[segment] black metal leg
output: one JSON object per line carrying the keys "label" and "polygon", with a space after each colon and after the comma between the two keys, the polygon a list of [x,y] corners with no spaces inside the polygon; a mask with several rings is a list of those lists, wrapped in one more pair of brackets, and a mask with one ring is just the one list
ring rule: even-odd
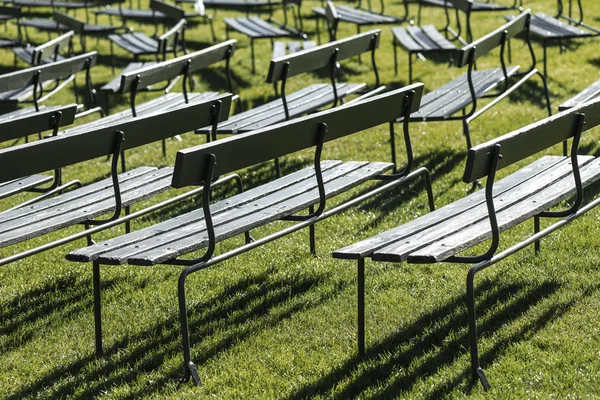
{"label": "black metal leg", "polygon": [[93,284],[94,306],[95,330],[95,342],[96,356],[103,356],[102,335],[101,315],[100,282],[100,265],[97,261],[93,261]]}
{"label": "black metal leg", "polygon": [[543,49],[544,67],[544,76],[547,77],[547,43],[544,39],[543,44]]}
{"label": "black metal leg", "polygon": [[470,129],[468,123],[466,119],[463,119],[463,133],[465,137],[467,145],[467,150],[471,148],[472,147],[470,135]]}
{"label": "black metal leg", "polygon": [[[311,254],[316,255],[316,251],[315,230],[315,225],[313,224],[309,226],[309,234],[310,250]],[[309,213],[312,214],[314,213],[314,206],[311,205],[309,208]]]}
{"label": "black metal leg", "polygon": [[254,41],[252,38],[250,42],[251,46],[251,50],[252,68],[252,74],[254,74],[256,73],[255,68],[255,58],[254,45]]}
{"label": "black metal leg", "polygon": [[358,343],[358,353],[360,357],[364,356],[365,352],[365,330],[364,307],[364,259],[358,259],[358,294],[357,298],[358,302],[358,333],[357,337]]}
{"label": "black metal leg", "polygon": [[279,158],[275,158],[275,161],[274,159],[276,174],[277,178],[280,178],[281,176],[281,172]]}
{"label": "black metal leg", "polygon": [[214,22],[212,18],[209,18],[209,23],[212,36],[213,42],[213,43],[217,43],[217,39],[214,27]]}
{"label": "black metal leg", "polygon": [[412,61],[413,59],[411,51],[410,53],[409,51],[408,56],[409,66],[408,64],[409,72],[409,84],[412,84],[413,78],[413,74]]}
{"label": "black metal leg", "polygon": [[396,77],[398,74],[398,70],[397,51],[397,46],[395,38],[393,39],[392,40],[393,51],[394,57],[394,70]]}
{"label": "black metal leg", "polygon": [[178,283],[178,295],[180,314],[180,318],[182,341],[184,360],[184,380],[188,381],[191,376],[195,384],[198,385],[202,383],[198,374],[196,366],[194,364],[191,360],[191,353],[186,303],[185,290],[185,281],[188,274],[185,269],[180,275]]}
{"label": "black metal leg", "polygon": [[167,157],[166,156],[166,139],[163,139],[162,142],[162,150],[163,156]]}
{"label": "black metal leg", "polygon": [[544,88],[545,96],[547,105],[548,115],[551,116],[552,114],[551,103],[549,95],[549,92],[547,84],[547,80],[545,75],[542,75],[538,70],[538,75],[539,75],[542,81]]}
{"label": "black metal leg", "polygon": [[[535,217],[534,215],[534,234],[537,234],[540,230],[540,217],[536,215]],[[538,254],[540,251],[540,240],[538,240],[534,242],[535,254]]]}
{"label": "black metal leg", "polygon": [[394,173],[398,172],[397,171],[397,162],[395,150],[395,139],[394,122],[390,122],[389,125],[390,138],[391,156],[391,160],[394,166]]}
{"label": "black metal leg", "polygon": [[467,278],[467,303],[468,309],[469,331],[470,340],[471,358],[472,370],[474,379],[478,379],[481,383],[485,391],[488,391],[491,387],[486,377],[484,372],[480,366],[478,354],[478,342],[476,322],[474,286],[474,277],[477,271],[478,270],[474,267],[469,270]]}

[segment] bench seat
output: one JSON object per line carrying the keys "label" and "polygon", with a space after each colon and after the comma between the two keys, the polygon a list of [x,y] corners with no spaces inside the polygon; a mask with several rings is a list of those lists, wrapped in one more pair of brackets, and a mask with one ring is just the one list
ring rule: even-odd
{"label": "bench seat", "polygon": [[[165,95],[151,100],[145,103],[136,106],[137,116],[149,115],[158,112],[168,111],[179,107],[185,104],[185,100],[183,95],[179,93],[169,93]],[[127,109],[117,113],[62,131],[61,134],[74,134],[84,132],[91,129],[97,129],[103,126],[107,126],[119,121],[123,122],[134,118],[131,110]],[[220,94],[216,92],[205,92],[203,93],[189,93],[188,98],[189,102],[186,104],[197,104],[215,97]]]}
{"label": "bench seat", "polygon": [[600,79],[579,93],[575,96],[566,101],[559,106],[559,111],[563,111],[577,106],[588,101],[597,97],[600,95]]}
{"label": "bench seat", "polygon": [[120,47],[131,53],[136,57],[141,55],[154,54],[158,53],[159,42],[143,33],[137,32],[121,34],[114,34],[108,35],[108,39]]}
{"label": "bench seat", "polygon": [[[115,206],[113,183],[111,177],[81,188],[13,210],[2,213],[0,220],[0,247],[5,247],[35,237],[95,218],[113,210]],[[169,189],[172,176],[172,168],[141,167],[119,175],[123,205],[127,206]]]}
{"label": "bench seat", "polygon": [[[133,19],[137,20],[160,21],[170,19],[167,15],[161,12],[150,9],[114,8],[106,8],[92,11],[95,15],[106,15],[112,17],[119,17]],[[187,12],[184,14],[186,19],[200,16],[196,13]]]}
{"label": "bench seat", "polygon": [[[404,19],[365,10],[343,5],[338,5],[336,9],[340,21],[353,23],[360,26],[384,24],[390,24],[402,22]],[[314,13],[323,18],[326,18],[326,10],[320,6],[312,9]]]}
{"label": "bench seat", "polygon": [[453,51],[458,48],[432,25],[426,25],[421,27],[417,26],[411,26],[406,28],[402,27],[396,27],[392,28],[392,33],[396,42],[409,51],[414,52],[428,53],[435,52]]}
{"label": "bench seat", "polygon": [[[217,241],[221,241],[273,221],[279,220],[318,203],[319,199],[314,169],[309,167],[211,205],[211,210]],[[203,211],[199,209],[147,228],[69,253],[67,259],[73,261],[98,261],[102,264],[156,265],[207,246],[208,240]],[[345,191],[393,168],[393,164],[378,162],[357,162],[323,161],[322,167],[326,193],[328,198]]]}
{"label": "bench seat", "polygon": [[[226,121],[219,124],[218,129],[218,133],[230,133],[228,134],[250,131],[271,125],[286,120],[282,99],[278,99],[268,103],[232,116]],[[287,96],[287,102],[291,119],[314,111],[322,107],[333,103],[334,99],[333,90],[331,84],[314,84],[295,92]],[[354,84],[342,83],[337,85],[337,95],[341,98],[365,88],[366,84]],[[209,131],[209,128],[204,128],[198,131],[205,133]]]}
{"label": "bench seat", "polygon": [[[257,8],[266,8],[271,6],[280,5],[282,2],[278,0],[271,1],[267,0],[204,0],[203,3],[206,8],[220,9],[247,10]],[[176,0],[176,4],[183,3],[195,3],[197,0]]]}
{"label": "bench seat", "polygon": [[597,35],[596,33],[586,30],[581,29],[577,27],[561,21],[552,16],[542,13],[534,13],[532,17],[530,28],[532,34],[543,38],[550,39],[571,38],[591,36]]}
{"label": "bench seat", "polygon": [[26,7],[30,7],[34,8],[39,7],[49,8],[54,7],[70,9],[80,9],[89,8],[97,6],[97,3],[87,2],[63,1],[37,0],[12,0],[12,3],[17,6]]}
{"label": "bench seat", "polygon": [[[35,47],[30,46],[28,47],[13,47],[12,50],[15,55],[22,60],[31,65]],[[65,60],[65,57],[59,54],[55,58],[53,55],[41,61],[41,65],[51,63],[57,61]]]}
{"label": "bench seat", "polygon": [[135,70],[155,65],[158,63],[155,61],[149,61],[147,62],[134,62],[130,63],[115,77],[109,82],[104,85],[100,88],[100,91],[112,93],[117,93],[121,84],[121,78],[123,74],[128,73]]}
{"label": "bench seat", "polygon": [[[472,100],[467,78],[466,73],[441,87],[423,96],[420,110],[410,115],[410,120],[425,121],[429,119],[445,119],[471,104]],[[472,77],[476,98],[480,98],[500,84],[504,82],[504,76],[501,68],[472,71]],[[507,66],[507,72],[508,78],[514,75],[519,71],[519,66]]]}
{"label": "bench seat", "polygon": [[[501,4],[484,2],[476,0],[472,2],[472,6],[471,11],[496,11],[511,10],[515,8],[514,6],[510,6]],[[424,5],[440,7],[445,7],[446,0],[420,0],[420,3]],[[447,5],[449,8],[453,8],[453,7],[450,1]]]}
{"label": "bench seat", "polygon": [[253,39],[268,38],[272,38],[294,36],[291,32],[283,29],[255,16],[250,16],[248,17],[224,18],[224,22],[230,27],[243,34],[244,34]]}
{"label": "bench seat", "polygon": [[21,192],[29,190],[44,184],[52,181],[53,177],[48,175],[38,174],[15,180],[1,183],[0,186],[0,200],[14,195]]}
{"label": "bench seat", "polygon": [[[54,20],[38,18],[34,19],[30,19],[19,21],[18,25],[21,26],[34,28],[49,31],[66,32],[72,29],[64,24],[59,23]],[[83,29],[83,33],[88,34],[105,34],[114,32],[123,28],[119,26],[106,25],[88,24],[84,24]]]}
{"label": "bench seat", "polygon": [[[361,259],[369,257],[376,261],[423,263],[441,262],[492,237],[485,199],[485,191],[481,190],[468,196],[400,226],[334,252],[333,257],[343,259]],[[574,194],[575,189],[570,158],[555,156],[545,156],[494,184],[494,198],[500,231],[504,231],[554,206]],[[600,159],[588,156],[578,156],[583,184],[588,185],[600,178]]]}

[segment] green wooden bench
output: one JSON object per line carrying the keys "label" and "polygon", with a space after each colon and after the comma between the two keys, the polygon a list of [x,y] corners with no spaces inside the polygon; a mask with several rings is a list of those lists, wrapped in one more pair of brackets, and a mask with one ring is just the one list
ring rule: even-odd
{"label": "green wooden bench", "polygon": [[[5,29],[7,25],[7,21],[14,19],[19,20],[22,18],[22,12],[20,7],[0,6],[0,21],[4,21]],[[18,30],[16,38],[6,37],[0,38],[0,48],[4,48],[18,46],[22,44],[22,34],[21,30]]]}
{"label": "green wooden bench", "polygon": [[[74,123],[77,107],[76,103],[71,105],[61,106],[42,107],[37,113],[14,113],[10,116],[0,119],[0,142],[17,140],[32,134],[41,134],[51,130],[53,135],[57,134],[60,127]],[[81,186],[80,181],[72,181],[65,185],[62,184],[61,169],[56,169],[53,176],[45,174],[36,174],[0,183],[0,200],[25,191],[43,193],[47,196],[61,191],[72,186]],[[31,202],[23,202],[19,207],[29,204]],[[47,183],[51,185],[44,187],[39,187]],[[39,201],[39,197],[33,201]]]}
{"label": "green wooden bench", "polygon": [[[600,29],[588,25],[583,22],[584,17],[583,8],[581,0],[577,0],[579,19],[572,18],[572,0],[569,0],[568,13],[565,13],[563,0],[557,0],[557,13],[553,16],[543,13],[534,13],[531,23],[531,34],[542,41],[544,65],[544,75],[547,76],[547,47],[550,42],[560,42],[565,40],[595,37],[600,35]],[[511,20],[514,16],[507,16],[506,19]],[[563,49],[561,46],[561,54]]]}
{"label": "green wooden bench", "polygon": [[564,102],[559,105],[559,111],[563,111],[567,110],[594,99],[598,98],[600,95],[600,80],[597,80],[589,86],[576,95]]}
{"label": "green wooden bench", "polygon": [[[444,57],[450,62],[458,49],[457,44],[466,45],[473,40],[471,25],[471,14],[473,10],[474,3],[470,0],[448,0],[444,5],[446,23],[444,27],[439,30],[433,25],[401,27],[392,27],[394,56],[394,66],[396,76],[398,72],[397,49],[398,46],[402,47],[408,52],[409,70],[409,83],[413,82],[413,69],[412,62],[415,54],[424,61],[426,56],[430,56]],[[462,36],[462,27],[460,20],[459,11],[465,14],[465,20],[466,40]],[[456,28],[451,27],[450,12],[451,7],[455,10]]]}
{"label": "green wooden bench", "polygon": [[[377,87],[379,83],[379,77],[374,55],[379,45],[380,35],[380,30],[374,30],[271,60],[266,82],[273,84],[277,96],[277,83],[281,82],[280,98],[249,110],[231,116],[229,120],[219,124],[217,130],[219,134],[234,134],[251,131],[294,118],[317,110],[322,107],[330,105],[335,106],[346,96],[364,90],[367,86],[363,83],[339,83],[338,62],[366,52],[370,52]],[[289,78],[327,67],[331,84],[320,83],[310,85],[291,94],[287,94],[286,85]],[[211,128],[198,129],[198,133],[209,133]]]}
{"label": "green wooden bench", "polygon": [[[126,235],[68,253],[67,260],[93,263],[94,267],[123,264],[138,265],[170,264],[186,266],[180,276],[178,285],[185,372],[186,380],[191,376],[196,384],[201,380],[191,359],[186,306],[185,282],[189,275],[303,228],[310,227],[310,248],[315,253],[315,237],[313,224],[414,177],[425,176],[432,209],[429,174],[424,167],[411,172],[410,142],[407,142],[409,164],[405,170],[396,174],[383,174],[396,166],[387,162],[321,161],[321,150],[328,142],[398,118],[418,108],[423,84],[417,84],[365,100],[222,140],[178,152],[172,184],[175,189],[197,184],[204,187],[202,208]],[[239,194],[211,204],[208,196],[213,178],[307,148],[314,148],[314,167],[306,168]],[[383,180],[382,185],[366,189],[364,193],[333,208],[326,209],[327,200],[371,179]],[[279,220],[299,222],[253,242],[248,240],[250,230]],[[243,233],[247,235],[245,244],[226,253],[214,255],[216,243]],[[96,301],[96,332],[101,334],[100,323],[100,297]],[[182,257],[203,248],[206,252],[199,258]],[[405,136],[408,140],[408,123],[405,123]],[[95,339],[101,344],[101,335]],[[308,209],[308,215],[301,212]]]}
{"label": "green wooden bench", "polygon": [[[467,67],[469,71],[439,88],[431,91],[424,96],[419,111],[410,115],[410,120],[426,122],[439,121],[461,121],[466,142],[468,148],[472,148],[469,124],[483,113],[508,96],[528,80],[536,75],[540,77],[544,88],[548,113],[551,114],[550,101],[545,77],[536,68],[536,60],[529,37],[529,28],[531,17],[529,9],[509,22],[483,37],[456,51],[453,57],[458,67]],[[531,55],[532,63],[528,70],[519,73],[520,65],[510,66],[505,61],[505,50],[508,40],[520,34],[524,34]],[[475,69],[476,61],[500,46],[499,67],[487,69]],[[489,97],[494,99],[482,107],[478,107],[478,99]],[[392,130],[394,125],[389,125]],[[515,79],[519,81],[510,82]]]}
{"label": "green wooden bench", "polygon": [[[95,93],[92,86],[90,70],[96,65],[97,57],[97,52],[91,52],[55,62],[0,75],[0,103],[14,109],[20,103],[31,102],[35,106],[20,109],[0,115],[0,121],[37,112],[43,108],[42,103],[63,88],[71,81],[75,82],[75,74],[85,71],[85,85],[87,95],[81,108],[86,109],[76,116],[80,117],[95,112],[103,113],[102,109],[96,106]],[[63,80],[49,91],[45,94],[45,88],[51,84]],[[77,90],[75,90],[75,101],[78,102]]]}
{"label": "green wooden bench", "polygon": [[[15,68],[16,66],[17,58],[22,60],[27,63],[34,66],[62,60],[72,55],[73,51],[73,47],[72,40],[74,35],[74,31],[70,31],[37,46],[28,45],[20,47],[14,47],[12,50],[15,57]],[[66,57],[61,54],[61,52],[65,52]]]}
{"label": "green wooden bench", "polygon": [[[432,263],[445,262],[475,264],[467,274],[467,301],[469,321],[472,374],[488,390],[490,385],[480,365],[478,353],[474,287],[475,274],[533,243],[538,251],[540,239],[583,214],[600,203],[598,198],[582,208],[583,188],[600,178],[600,159],[591,156],[577,155],[580,134],[600,124],[600,100],[595,100],[469,149],[463,181],[469,184],[487,176],[485,189],[390,230],[333,252],[334,258],[358,260],[358,347],[360,355],[364,353],[365,345],[364,315],[365,259],[369,258],[375,261],[419,263]],[[570,156],[544,156],[505,178],[495,182],[495,172],[572,138]],[[530,219],[534,220],[534,234],[521,242],[497,253],[501,233]],[[490,248],[481,255],[463,255],[465,251],[491,238]],[[575,194],[573,206],[560,212],[549,210]],[[540,232],[540,220],[543,217],[561,219]]]}
{"label": "green wooden bench", "polygon": [[170,29],[155,38],[147,35],[141,32],[132,32],[120,34],[111,34],[107,36],[111,43],[110,48],[113,71],[114,74],[114,44],[133,55],[134,61],[138,61],[140,56],[151,55],[155,56],[157,60],[165,61],[168,53],[171,51],[176,58],[179,51],[187,52],[185,41],[185,29],[186,25],[185,12],[182,8],[156,0],[151,0],[150,7],[155,11],[159,11],[165,14],[174,24]]}
{"label": "green wooden bench", "polygon": [[[271,40],[279,38],[294,38],[307,39],[307,35],[303,31],[302,15],[300,11],[302,0],[282,0],[280,6],[283,8],[284,18],[283,22],[276,21],[273,17],[273,7],[269,7],[269,17],[266,21],[257,16],[248,16],[229,18],[224,18],[226,30],[227,39],[229,39],[230,31],[236,31],[247,36],[250,40],[252,68],[252,74],[256,73],[255,62],[254,40],[261,39],[267,39]],[[288,20],[288,9],[291,9],[294,23],[292,27]]]}
{"label": "green wooden bench", "polygon": [[109,34],[115,33],[120,30],[128,30],[125,26],[94,24],[90,24],[60,11],[54,11],[52,20],[45,18],[23,19],[18,22],[19,27],[29,28],[33,28],[44,31],[51,32],[65,32],[72,30],[75,34],[79,35],[80,43],[83,51],[86,52],[86,36],[105,37]]}
{"label": "green wooden bench", "polygon": [[[231,40],[186,55],[122,74],[118,90],[120,94],[130,94],[130,108],[94,121],[68,129],[62,134],[71,134],[125,121],[141,116],[176,108],[184,104],[191,104],[200,103],[219,96],[218,92],[211,91],[201,92],[195,92],[191,91],[193,74],[213,64],[220,62],[225,62],[225,74],[229,92],[233,91],[231,75],[229,64],[235,49],[235,40]],[[161,82],[168,82],[164,88],[165,94],[142,104],[136,104],[137,93]],[[183,93],[171,92],[172,86],[183,76],[182,87]],[[166,154],[165,142],[163,140],[163,153]],[[202,125],[197,125],[190,131],[194,131]],[[239,100],[239,96],[235,95],[232,99]]]}

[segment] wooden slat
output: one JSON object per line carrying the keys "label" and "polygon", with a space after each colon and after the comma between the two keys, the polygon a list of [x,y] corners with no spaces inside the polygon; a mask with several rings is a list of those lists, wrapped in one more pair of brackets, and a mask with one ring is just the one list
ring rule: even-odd
{"label": "wooden slat", "polygon": [[[422,100],[420,109],[411,115],[411,120],[443,119],[448,117],[472,103],[472,96],[468,85],[467,74],[463,75],[448,83],[440,88],[425,95]],[[494,88],[504,81],[504,76],[501,68],[473,71],[472,76],[476,98],[480,98]],[[510,77],[517,73],[519,66],[507,67],[507,75]]]}
{"label": "wooden slat", "polygon": [[[498,224],[500,233],[527,220],[543,211],[547,210],[575,194],[575,182],[571,175],[537,193],[530,198],[520,202],[512,208],[497,213]],[[491,237],[491,232],[488,221],[482,221],[463,230],[459,234],[448,237],[443,240],[410,255],[407,261],[422,263],[442,261],[462,251]],[[600,160],[596,159],[581,169],[581,177],[585,187],[600,179]]]}
{"label": "wooden slat", "polygon": [[49,182],[53,180],[53,177],[48,175],[32,175],[24,178],[7,182],[0,184],[0,199],[2,199],[33,188]]}
{"label": "wooden slat", "polygon": [[31,108],[31,113],[25,114],[21,113],[19,116],[4,118],[0,117],[0,141],[7,141],[23,137],[29,135],[54,129],[51,124],[53,117],[57,112],[61,113],[60,126],[65,126],[73,123],[77,108],[77,104],[72,104],[65,106],[46,107],[35,113],[35,108]]}
{"label": "wooden slat", "polygon": [[[333,252],[333,257],[344,259],[360,259],[370,256],[374,252],[405,238],[410,237],[438,225],[442,225],[449,219],[461,214],[467,215],[475,208],[485,203],[485,191],[478,191],[467,196],[399,226]],[[546,156],[494,183],[494,192],[496,196],[503,196],[518,185],[532,181],[540,174],[555,168],[564,161],[564,157]]]}
{"label": "wooden slat", "polygon": [[272,58],[276,58],[281,57],[286,55],[286,42],[278,41],[273,43],[273,51]]}
{"label": "wooden slat", "polygon": [[316,70],[324,67],[330,64],[332,51],[338,49],[337,61],[340,61],[369,51],[379,46],[380,29],[371,31],[332,42],[283,57],[271,60],[267,78],[267,82],[272,83],[277,82],[283,79],[284,64],[289,63],[287,77],[292,77],[302,73]]}
{"label": "wooden slat", "polygon": [[[85,193],[82,197],[71,203],[65,202],[58,208],[46,207],[46,211],[41,211],[34,214],[34,222],[29,218],[23,219],[13,219],[7,224],[3,222],[0,226],[0,246],[3,247],[67,227],[97,217],[114,210],[115,204],[112,186],[103,191],[90,194],[86,192],[87,187],[83,187],[74,191]],[[128,205],[145,199],[168,189],[169,176],[171,172],[170,168],[165,171],[158,171],[154,169],[133,179],[127,180],[123,185],[124,205]],[[110,178],[104,181],[110,185],[112,181]],[[59,197],[48,200],[55,200]]]}
{"label": "wooden slat", "polygon": [[[282,100],[278,99],[273,101],[252,109],[235,115],[218,126],[219,133],[237,133],[250,131],[265,127],[286,120]],[[334,99],[332,86],[328,84],[314,84],[291,94],[287,98],[290,118],[294,118],[333,103]],[[341,98],[360,90],[366,86],[365,84],[340,84],[337,86],[338,92],[338,96]],[[205,128],[199,131],[205,132],[209,131],[209,128]]]}
{"label": "wooden slat", "polygon": [[219,95],[216,99],[196,104],[183,106],[175,110],[139,117],[134,120],[122,123],[118,122],[113,126],[105,127],[85,133],[70,135],[61,135],[44,140],[0,150],[0,181],[15,179],[20,177],[54,169],[110,154],[114,151],[116,134],[117,129],[123,131],[126,139],[123,143],[123,150],[129,149],[176,135],[192,131],[200,125],[208,125],[213,119],[213,105],[218,101],[222,101],[222,111],[220,115],[220,120],[227,118],[229,112],[231,100],[231,94]]}
{"label": "wooden slat", "polygon": [[128,64],[119,75],[113,78],[112,80],[101,87],[100,90],[108,92],[117,93],[121,84],[121,80],[122,74],[149,66],[157,64],[157,61],[150,61],[146,62],[133,62]]}
{"label": "wooden slat", "polygon": [[60,51],[68,48],[72,40],[74,35],[74,31],[70,31],[62,35],[34,48],[34,54],[37,54],[37,60],[38,62],[52,56],[56,53],[59,53]]}
{"label": "wooden slat", "polygon": [[553,17],[543,13],[537,13],[532,16],[531,27],[531,32],[532,34],[546,38],[571,38],[589,36],[595,35],[592,31],[587,31],[560,21]]}
{"label": "wooden slat", "polygon": [[83,70],[88,59],[91,67],[96,66],[97,52],[93,51],[66,59],[48,64],[29,68],[13,72],[6,74],[0,75],[0,92],[4,92],[12,90],[16,90],[32,84],[35,75],[39,70],[43,80],[49,80],[60,79]]}
{"label": "wooden slat", "polygon": [[596,99],[573,109],[552,116],[472,148],[468,151],[467,160],[463,181],[469,183],[488,175],[492,159],[492,150],[495,145],[500,144],[502,157],[498,162],[498,169],[505,167],[570,138],[574,136],[576,125],[576,111],[585,114],[585,124],[582,130],[586,131],[600,124],[600,99]]}
{"label": "wooden slat", "polygon": [[467,64],[471,53],[474,53],[474,60],[476,60],[495,48],[501,45],[504,32],[506,32],[506,39],[510,39],[524,31],[530,22],[531,14],[528,9],[510,21],[483,37],[465,46],[462,50],[463,56],[457,59],[457,66],[461,67]]}
{"label": "wooden slat", "polygon": [[128,33],[124,34],[111,34],[107,38],[123,49],[135,55],[153,54],[158,52],[158,42],[142,33]]}
{"label": "wooden slat", "polygon": [[[486,203],[482,203],[464,212],[457,214],[447,219],[441,224],[435,225],[409,237],[401,239],[395,243],[377,251],[373,259],[403,261],[409,256],[439,242],[445,242],[447,237],[458,234],[469,227],[481,223],[487,223],[489,230],[489,221]],[[560,180],[572,175],[572,168],[566,157],[564,161],[549,169],[542,171],[532,179],[516,185],[509,190],[494,196],[494,203],[498,214],[514,207],[518,208],[520,203],[530,201],[538,193],[556,185]],[[588,157],[581,157],[581,163],[591,162],[594,158]]]}
{"label": "wooden slat", "polygon": [[562,111],[569,109],[582,104],[593,99],[598,97],[600,94],[600,80],[598,80],[570,99],[566,101],[559,106],[559,110]]}
{"label": "wooden slat", "polygon": [[[307,208],[311,204],[318,202],[318,194],[314,178],[296,184],[292,190],[279,191],[270,196],[265,196],[242,207],[238,206],[230,209],[230,211],[215,214],[213,219],[219,240],[223,240],[258,226],[263,225]],[[163,235],[151,237],[145,241],[137,242],[131,246],[108,253],[100,257],[101,262],[114,263],[128,262],[133,264],[150,265],[162,262],[174,257],[202,247],[206,245],[206,236],[204,222],[200,219],[195,222],[186,224],[178,229],[167,231],[161,228]],[[355,186],[391,167],[389,163],[361,163],[349,162],[328,170],[326,174],[326,192],[329,197]]]}
{"label": "wooden slat", "polygon": [[[74,251],[67,255],[67,259],[73,261],[91,261],[96,259],[98,255],[105,253],[107,248],[114,250],[148,238],[158,234],[158,232],[171,230],[185,223],[189,223],[199,220],[204,217],[202,210],[195,210],[195,211],[177,216],[148,228],[139,230],[126,235],[119,236],[104,242],[100,245],[97,244]],[[255,188],[250,189],[221,201],[212,204],[210,208],[213,215],[232,209],[237,205],[243,205],[274,193],[281,190],[289,191],[296,184],[305,180],[314,175],[314,168],[305,168]],[[321,163],[322,172],[325,172],[334,167],[341,164],[341,161],[334,161],[328,160]]]}
{"label": "wooden slat", "polygon": [[60,11],[53,11],[53,19],[57,22],[68,27],[78,34],[83,34],[84,32],[85,23],[84,22],[65,13]]}
{"label": "wooden slat", "polygon": [[159,0],[151,0],[150,5],[151,9],[160,12],[168,17],[173,20],[178,21],[185,18],[185,11],[180,7],[170,4],[164,2]]}
{"label": "wooden slat", "polygon": [[[328,130],[325,141],[336,139],[383,123],[393,121],[417,109],[420,102],[423,84],[415,84],[397,90],[373,97],[363,101],[339,107],[265,128],[203,145],[179,151],[176,160],[173,187],[181,187],[197,184],[203,181],[209,155],[214,154],[217,159],[215,174],[220,175],[262,162],[300,150],[314,146],[320,124],[327,124]],[[405,101],[410,92],[414,92],[414,100],[412,109],[408,111]],[[362,118],[355,118],[358,112]]]}
{"label": "wooden slat", "polygon": [[171,79],[184,74],[186,66],[189,65],[189,73],[195,72],[215,63],[226,59],[229,51],[233,54],[235,47],[236,40],[230,40],[202,50],[163,62],[147,65],[140,69],[127,71],[122,72],[119,93],[127,93],[131,91],[133,83],[139,75],[140,81],[138,85],[138,89],[145,88],[151,85]]}

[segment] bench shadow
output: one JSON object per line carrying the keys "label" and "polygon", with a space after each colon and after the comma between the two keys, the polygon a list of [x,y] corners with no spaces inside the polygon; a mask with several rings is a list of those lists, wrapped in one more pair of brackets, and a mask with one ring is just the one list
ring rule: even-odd
{"label": "bench shadow", "polygon": [[[193,359],[199,366],[255,334],[270,328],[291,317],[294,313],[316,307],[339,294],[344,288],[343,283],[330,289],[324,287],[323,283],[332,280],[331,274],[310,277],[304,276],[272,280],[272,270],[242,280],[220,292],[217,298],[202,301],[190,308],[190,330],[193,347]],[[126,336],[105,348],[105,356],[99,364],[93,354],[56,369],[9,396],[8,399],[18,399],[38,393],[43,389],[52,397],[92,398],[111,388],[133,384],[139,377],[162,367],[168,370],[157,379],[151,381],[140,389],[129,394],[126,398],[138,398],[158,393],[174,380],[181,377],[181,368],[165,368],[163,364],[167,358],[180,357],[180,342],[179,323],[176,315],[170,315],[139,333]],[[219,340],[213,343],[211,335],[220,335]],[[227,323],[227,332],[223,335],[221,326]],[[152,290],[148,287],[137,290]],[[277,307],[277,313],[270,312]],[[173,287],[177,281],[173,278]]]}
{"label": "bench shadow", "polygon": [[[27,343],[42,332],[52,329],[55,325],[72,320],[78,315],[92,309],[92,299],[90,295],[91,283],[83,284],[73,275],[64,276],[16,296],[3,305],[6,311],[0,313],[0,346],[6,353]],[[103,290],[111,290],[123,279],[107,279],[103,284]],[[18,336],[14,333],[19,331]]]}
{"label": "bench shadow", "polygon": [[[367,225],[362,226],[358,231],[363,231],[375,227],[390,213],[408,203],[415,198],[426,193],[426,188],[424,180],[420,177],[416,177],[405,184],[401,184],[390,190],[386,196],[376,196],[361,203],[358,207],[361,211],[369,212],[374,214],[373,219],[368,220]],[[440,181],[441,177],[451,172],[460,164],[464,162],[465,154],[461,152],[446,149],[430,153],[415,158],[414,165],[427,167],[431,174],[432,182]],[[449,183],[450,187],[462,183],[460,181]],[[366,189],[360,194],[366,194],[370,190]],[[425,202],[422,206],[426,206]]]}
{"label": "bench shadow", "polygon": [[[200,76],[200,88],[196,88],[195,91],[207,91],[202,88],[208,88],[213,91],[224,92],[228,91],[227,76],[224,68],[205,68],[194,74]],[[240,88],[248,88],[252,86],[251,82],[243,77],[232,69],[230,69],[232,80],[232,84],[234,93],[238,92]]]}
{"label": "bench shadow", "polygon": [[[445,367],[457,362],[469,351],[466,309],[463,295],[451,299],[442,306],[420,317],[408,327],[382,341],[368,346],[364,358],[354,356],[319,380],[305,385],[287,398],[292,399],[303,399],[309,396],[330,396],[337,399],[356,398],[366,390],[376,391],[376,398],[391,398],[405,391],[409,391],[425,376],[432,376]],[[487,280],[478,285],[478,311],[487,322],[479,325],[480,332],[493,332],[514,320],[516,315],[525,313],[559,290],[560,284],[553,282],[546,282],[529,289],[529,283],[514,283],[496,290],[491,281]],[[497,342],[491,349],[484,351],[481,357],[483,368],[503,354],[510,345],[525,340],[567,312],[574,304],[572,299],[555,305],[531,322],[526,324],[508,337]],[[437,384],[424,397],[431,399],[441,398],[466,381],[471,381],[467,386],[467,395],[478,383],[471,380],[471,369],[467,366],[455,377]],[[348,382],[342,391],[331,394],[342,382]],[[499,309],[490,312],[491,307],[505,304]],[[396,373],[400,365],[406,373]],[[520,295],[518,300],[509,305],[516,295]],[[390,357],[382,358],[381,354],[394,354]],[[431,356],[431,349],[436,349],[435,355]],[[408,348],[400,350],[402,344]]]}

